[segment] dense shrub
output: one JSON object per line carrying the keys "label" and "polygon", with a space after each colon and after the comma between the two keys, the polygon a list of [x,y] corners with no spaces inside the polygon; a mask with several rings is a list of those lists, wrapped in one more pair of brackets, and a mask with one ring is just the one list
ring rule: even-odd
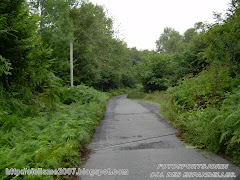
{"label": "dense shrub", "polygon": [[168,92],[171,98],[172,98],[176,101],[181,105],[185,107],[185,109],[194,109],[200,107],[206,108],[210,105],[216,107],[220,105],[223,99],[225,99],[227,92],[231,92],[233,87],[232,79],[229,75],[229,71],[227,67],[212,66],[203,71],[194,77],[191,73],[179,81],[179,85],[175,87],[168,89]]}
{"label": "dense shrub", "polygon": [[224,153],[231,156],[236,163],[240,164],[240,111],[240,86],[236,87],[239,81],[239,78],[232,79],[229,75],[229,70],[225,67],[211,67],[195,77],[189,76],[180,81],[178,86],[168,89],[167,94],[169,99],[169,103],[162,104],[162,108],[166,111],[165,114],[170,120],[182,133],[183,138],[201,148],[206,148],[216,153]]}
{"label": "dense shrub", "polygon": [[[55,98],[59,100],[55,101],[56,106],[53,111],[42,111],[37,115],[31,116],[26,112],[24,116],[23,113],[29,109],[29,111],[35,109],[36,104],[32,105],[23,104],[20,100],[12,99],[10,102],[15,108],[4,107],[0,106],[0,162],[1,160],[0,170],[2,179],[10,179],[14,177],[5,175],[5,168],[16,168],[20,169],[27,168],[33,168],[54,169],[62,167],[75,167],[79,165],[81,161],[81,154],[84,150],[84,146],[89,143],[93,134],[95,128],[99,123],[104,114],[106,104],[109,97],[106,93],[103,93],[83,85],[71,88],[66,87],[62,88],[59,88],[59,96],[56,94],[48,95],[49,98]],[[65,102],[67,98],[65,97],[71,97],[71,105],[62,104],[61,101]],[[32,179],[45,179],[46,177],[42,176],[36,177],[35,175]],[[19,176],[24,179],[29,178],[29,176]],[[52,179],[54,178],[50,176],[46,178]],[[41,105],[41,98],[38,100]],[[0,99],[2,101],[7,99]]]}
{"label": "dense shrub", "polygon": [[65,104],[70,104],[74,102],[83,103],[81,104],[86,104],[90,102],[94,102],[101,103],[101,102],[106,99],[102,99],[102,95],[103,93],[99,91],[97,91],[93,88],[86,86],[82,84],[82,85],[77,86],[73,87],[65,87],[61,88],[60,97],[61,101]]}

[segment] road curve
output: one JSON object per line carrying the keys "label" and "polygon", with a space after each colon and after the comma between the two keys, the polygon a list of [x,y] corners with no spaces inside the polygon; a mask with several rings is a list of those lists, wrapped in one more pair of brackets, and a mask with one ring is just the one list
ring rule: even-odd
{"label": "road curve", "polygon": [[[107,175],[96,176],[85,175],[79,176],[79,180],[87,180],[91,179],[104,180],[137,180],[160,179],[234,179],[240,179],[240,169],[224,159],[212,153],[196,149],[187,148],[185,143],[181,141],[176,137],[177,131],[158,113],[159,109],[158,105],[150,102],[144,102],[127,99],[125,95],[117,96],[110,99],[106,109],[105,118],[97,128],[91,143],[88,146],[91,152],[88,159],[81,168],[83,170],[100,169],[109,171],[123,169],[127,169],[130,175]],[[198,164],[229,164],[228,169],[221,170],[215,169],[175,169],[170,170],[160,167],[158,170],[158,164],[191,164],[189,165]],[[184,177],[189,172],[201,172],[202,174],[208,172],[233,172],[238,177],[234,178],[198,178],[194,177],[190,178]],[[174,175],[180,178],[172,177],[166,177]],[[165,177],[154,177],[154,175],[163,176]]]}

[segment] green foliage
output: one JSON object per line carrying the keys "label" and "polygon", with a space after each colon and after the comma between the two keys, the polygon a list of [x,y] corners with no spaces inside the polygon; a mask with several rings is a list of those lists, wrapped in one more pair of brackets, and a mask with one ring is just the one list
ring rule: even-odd
{"label": "green foliage", "polygon": [[11,63],[7,62],[6,58],[5,60],[0,54],[0,76],[2,76],[2,74],[8,75],[12,75],[11,74],[9,71],[11,70]]}
{"label": "green foliage", "polygon": [[60,93],[61,93],[60,97],[61,101],[65,104],[70,104],[76,102],[80,103],[85,104],[92,102],[92,101],[98,103],[103,103],[101,102],[106,100],[104,99],[98,98],[101,97],[103,93],[92,88],[90,88],[84,85],[78,85],[80,86],[70,87],[66,87],[62,88]]}
{"label": "green foliage", "polygon": [[186,43],[191,43],[191,41],[192,41],[194,37],[198,35],[198,33],[197,33],[195,28],[191,28],[187,30],[184,32],[184,37],[183,41]]}
{"label": "green foliage", "polygon": [[[185,47],[183,51],[174,54],[174,65],[172,69],[173,72],[174,70],[175,78],[175,82],[186,75],[192,73],[195,75],[199,73],[205,68],[210,65],[204,53],[206,48],[206,44],[203,39],[203,33],[198,34],[196,29],[191,28],[185,32],[185,36],[184,37],[186,42],[184,46]],[[189,31],[193,34],[188,35]]]}
{"label": "green foliage", "polygon": [[4,21],[1,21],[0,26],[0,49],[1,65],[1,80],[5,88],[9,90],[16,90],[22,86],[27,87],[34,89],[42,83],[49,72],[48,67],[50,66],[51,62],[49,58],[51,51],[43,46],[40,36],[36,33],[37,27],[38,16],[29,12],[28,4],[24,1],[20,1],[1,1],[0,18]]}
{"label": "green foliage", "polygon": [[127,97],[133,99],[144,99],[146,94],[145,93],[141,91],[135,91],[137,90],[130,92]]}
{"label": "green foliage", "polygon": [[[240,159],[240,130],[239,126],[240,112],[240,86],[236,87],[235,85],[239,84],[239,80],[234,79],[230,81],[229,70],[225,68],[220,68],[220,73],[213,77],[213,73],[216,69],[213,67],[196,76],[187,77],[183,80],[181,80],[179,86],[175,86],[174,88],[169,88],[168,91],[163,92],[155,91],[156,92],[146,94],[138,90],[132,91],[128,96],[129,98],[138,99],[146,101],[152,101],[160,104],[160,112],[179,130],[182,137],[184,139],[189,143],[193,144],[195,147],[208,149],[216,153],[224,153],[231,156],[233,161],[238,164],[240,164],[239,157]],[[199,96],[199,100],[195,98],[194,93],[197,95],[205,94],[209,99],[207,99],[203,96]],[[216,89],[215,83],[217,78],[221,78]],[[230,88],[231,92],[226,93],[226,89]],[[204,80],[210,87],[206,88],[205,84]],[[218,94],[222,94],[222,98],[220,100]],[[200,102],[204,102],[197,106],[195,105]]]}
{"label": "green foliage", "polygon": [[[0,154],[1,160],[0,170],[2,179],[11,179],[5,175],[5,168],[36,168],[41,167],[45,169],[54,169],[62,167],[74,167],[78,166],[81,160],[81,154],[84,150],[84,146],[89,143],[96,127],[101,119],[104,115],[105,107],[109,97],[106,93],[103,93],[83,85],[72,88],[65,87],[63,88],[59,88],[59,97],[56,93],[51,95],[60,100],[53,103],[59,106],[55,108],[55,112],[51,111],[47,112],[43,111],[39,114],[31,117],[29,113],[22,113],[27,109],[34,110],[34,105],[26,105],[16,99],[11,99],[9,107],[4,107],[1,98],[0,115]],[[60,101],[66,101],[66,97],[71,97],[73,102],[69,105],[63,104]],[[29,177],[23,175],[21,178],[26,179]],[[50,92],[48,92],[48,100],[50,97]],[[39,179],[45,179],[42,175]],[[42,100],[39,96],[38,101]]]}
{"label": "green foliage", "polygon": [[232,77],[234,77],[238,74],[240,73],[240,44],[239,40],[240,36],[240,5],[239,0],[234,1],[232,1],[232,2],[227,15],[227,18],[222,20],[221,21],[210,26],[208,31],[205,35],[204,37],[207,44],[206,54],[208,58],[215,62],[225,65],[226,65],[230,68]]}
{"label": "green foliage", "polygon": [[190,74],[179,81],[179,85],[175,87],[168,89],[168,92],[171,98],[172,98],[176,101],[182,106],[186,109],[191,110],[201,107],[205,108],[209,106],[218,107],[221,103],[224,98],[225,100],[226,93],[232,91],[232,87],[231,83],[232,79],[229,75],[229,69],[226,67],[219,67],[213,66],[203,71],[198,75],[194,77]]}
{"label": "green foliage", "polygon": [[110,93],[111,96],[126,95],[128,95],[128,97],[134,95],[136,93],[137,93],[141,91],[142,93],[143,89],[142,85],[138,84],[134,87],[136,88],[133,88],[125,87],[126,88],[112,89],[107,92]]}
{"label": "green foliage", "polygon": [[[156,76],[154,81],[159,83],[164,84],[165,88],[156,86],[154,89],[151,85],[146,85],[146,81],[140,80],[148,90],[163,90],[168,87],[175,86],[178,80],[182,78],[186,75],[192,73],[195,75],[202,71],[203,69],[207,67],[210,63],[206,57],[205,52],[206,47],[206,43],[204,40],[204,32],[205,32],[203,23],[200,22],[195,24],[195,28],[191,28],[185,31],[183,36],[178,32],[171,28],[165,28],[158,41],[156,41],[157,51],[159,54],[155,53],[156,56],[160,56],[165,55],[171,56],[171,60],[168,60],[167,63],[160,65],[166,68],[164,72],[159,68],[159,72],[163,74],[164,78]],[[150,67],[147,69],[155,69]],[[150,57],[146,58],[150,60]],[[155,71],[158,71],[156,68]],[[154,60],[158,62],[160,61]]]}
{"label": "green foliage", "polygon": [[[225,19],[218,14],[215,15],[217,20],[216,24],[206,25],[200,22],[195,24],[195,28],[188,29],[182,38],[177,31],[167,27],[156,43],[158,52],[172,55],[172,59],[165,65],[161,64],[167,69],[162,76],[156,76],[156,72],[161,73],[162,69],[153,65],[149,65],[151,61],[144,60],[142,64],[139,63],[140,72],[144,72],[141,81],[145,88],[151,88],[151,84],[146,84],[146,77],[151,77],[151,80],[147,79],[150,82],[163,82],[163,77],[167,77],[169,84],[165,87],[169,87],[166,94],[156,92],[148,94],[138,93],[133,93],[133,97],[154,101],[159,103],[161,107],[161,113],[170,120],[173,125],[178,128],[183,139],[200,148],[205,148],[216,153],[224,153],[231,156],[233,161],[240,165],[240,121],[239,86],[240,82],[239,77],[239,51],[239,7],[240,3],[239,0],[233,0]],[[162,90],[162,87],[157,87],[153,90]],[[153,62],[159,62],[156,58]],[[153,81],[153,76],[157,79]]]}
{"label": "green foliage", "polygon": [[144,87],[145,91],[165,90],[167,89],[167,87],[171,85],[171,77],[172,73],[170,70],[171,65],[173,60],[173,56],[166,54],[153,54],[149,56],[148,57],[148,58],[143,61],[136,66],[137,74],[138,77],[142,83]]}
{"label": "green foliage", "polygon": [[83,83],[101,90],[106,91],[110,89],[126,87],[126,86],[133,87],[134,81],[130,73],[129,72],[133,64],[133,60],[130,55],[130,51],[127,47],[125,43],[120,40],[113,38],[114,35],[112,19],[107,17],[106,14],[105,9],[101,6],[86,2],[82,2],[80,7],[74,7],[71,11],[71,16],[75,28],[74,35],[75,39],[74,44],[74,67],[75,83],[78,84]]}
{"label": "green foliage", "polygon": [[167,27],[165,29],[164,27],[164,32],[162,33],[160,37],[156,42],[157,48],[157,52],[164,53],[173,54],[182,50],[182,46],[181,46],[183,39],[183,38],[178,32],[171,28]]}
{"label": "green foliage", "polygon": [[46,1],[40,0],[31,0],[32,4],[33,10],[39,10],[40,12],[39,25],[40,23],[39,33],[41,36],[43,42],[45,46],[51,47],[52,51],[51,58],[54,59],[52,66],[56,76],[62,78],[65,83],[69,83],[69,48],[70,40],[74,39],[73,35],[74,29],[73,23],[70,17],[71,6],[75,5],[75,0],[50,0]]}
{"label": "green foliage", "polygon": [[168,102],[163,103],[161,107],[166,111],[165,114],[170,120],[182,133],[183,138],[192,143],[196,146],[202,148],[206,148],[216,153],[221,152],[233,157],[233,161],[239,164],[240,151],[239,146],[240,139],[239,118],[240,120],[239,111],[240,106],[239,101],[239,85],[239,79],[232,79],[229,75],[229,69],[225,67],[211,67],[196,76],[189,76],[180,81],[178,86],[168,89],[167,94],[169,99]]}
{"label": "green foliage", "polygon": [[63,80],[65,86],[69,81],[69,43],[71,39],[73,41],[74,55],[74,81],[75,85],[84,84],[106,91],[113,88],[133,87],[135,82],[133,77],[129,72],[134,62],[136,57],[131,56],[131,51],[129,50],[124,42],[114,37],[113,22],[111,18],[107,17],[105,8],[87,1],[63,0],[51,0],[47,1],[39,0],[31,0],[31,10],[39,14],[39,27],[38,32],[41,36],[44,46],[49,47],[53,50],[47,59],[54,59],[51,62],[51,69],[54,71],[55,75]]}
{"label": "green foliage", "polygon": [[[34,177],[24,176],[14,177],[5,175],[5,168],[35,168],[39,167],[55,169],[61,167],[77,167],[80,163],[82,153],[86,144],[90,142],[95,128],[104,114],[105,106],[109,97],[107,93],[100,92],[81,83],[104,90],[121,87],[133,87],[135,82],[130,71],[135,60],[127,46],[123,41],[115,38],[112,26],[112,19],[107,17],[103,7],[84,1],[78,4],[75,0],[52,0],[48,1],[38,0],[27,1],[23,0],[2,0],[0,4],[0,127],[0,175],[2,179],[45,179],[45,177]],[[69,81],[69,40],[74,40],[74,72],[75,84],[82,84],[71,88],[61,86]]]}
{"label": "green foliage", "polygon": [[[0,5],[0,161],[0,174],[2,179],[42,179],[47,177],[30,177],[24,176],[16,177],[6,176],[4,172],[6,167],[23,168],[42,167],[46,168],[75,167],[80,163],[84,146],[89,143],[95,128],[104,114],[105,106],[109,97],[109,93],[100,92],[88,86],[105,91],[110,91],[111,95],[127,94],[132,98],[142,98],[160,103],[162,112],[182,133],[184,138],[198,147],[206,148],[216,152],[223,152],[232,156],[235,161],[240,164],[239,160],[240,126],[239,116],[240,112],[239,45],[239,0],[233,0],[228,13],[224,19],[217,15],[218,22],[211,25],[206,25],[200,22],[195,24],[194,28],[188,29],[183,35],[171,28],[165,28],[163,33],[157,41],[157,52],[139,51],[135,48],[129,49],[123,41],[116,38],[113,29],[113,20],[107,16],[106,10],[101,6],[93,4],[87,1],[63,0],[33,0],[29,1],[21,0],[1,0]],[[69,82],[69,40],[74,41],[74,75],[75,87],[61,86]],[[136,79],[141,82],[145,91],[156,91],[150,94],[145,94],[141,88],[129,89],[135,87]],[[168,89],[167,93],[157,92]]]}
{"label": "green foliage", "polygon": [[[206,148],[215,152],[222,152],[232,156],[234,161],[239,164],[240,163],[239,158],[240,157],[239,150],[240,135],[239,122],[239,106],[240,108],[239,99],[239,90],[224,100],[224,103],[219,109],[210,107],[205,109],[197,109],[191,112],[186,112],[178,113],[174,122],[176,121],[175,125],[179,128],[180,127],[183,132],[183,137],[187,140],[202,148]],[[226,105],[225,102],[231,101],[238,101],[235,105],[230,104]]]}

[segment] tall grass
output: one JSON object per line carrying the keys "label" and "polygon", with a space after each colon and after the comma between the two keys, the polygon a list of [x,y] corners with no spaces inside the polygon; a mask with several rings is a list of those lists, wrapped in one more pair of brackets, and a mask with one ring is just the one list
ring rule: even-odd
{"label": "tall grass", "polygon": [[[7,176],[5,173],[5,168],[15,168],[19,169],[28,168],[37,168],[52,169],[72,167],[78,166],[81,162],[82,153],[86,144],[90,142],[92,136],[95,128],[104,115],[105,107],[109,97],[108,93],[103,93],[83,85],[71,88],[65,87],[55,89],[56,92],[45,92],[34,97],[32,104],[26,104],[22,101],[17,99],[11,98],[9,102],[12,105],[4,106],[7,102],[6,96],[1,98],[0,115],[0,163],[0,175],[1,179],[8,179],[15,178],[12,176]],[[43,177],[45,176],[21,176],[17,178],[28,179],[28,178],[37,179],[53,179],[53,176]]]}

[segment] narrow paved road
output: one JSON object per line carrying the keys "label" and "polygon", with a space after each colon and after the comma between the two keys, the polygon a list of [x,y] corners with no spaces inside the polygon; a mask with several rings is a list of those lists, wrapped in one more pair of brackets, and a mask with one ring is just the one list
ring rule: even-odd
{"label": "narrow paved road", "polygon": [[[79,179],[84,180],[92,179],[105,180],[137,180],[160,179],[210,179],[208,178],[183,178],[184,173],[189,172],[234,172],[238,178],[209,178],[212,179],[239,179],[240,172],[239,168],[232,165],[224,159],[212,153],[203,151],[196,149],[187,148],[185,143],[179,140],[176,136],[177,131],[158,113],[158,107],[156,104],[149,102],[143,102],[127,99],[125,95],[111,98],[108,104],[104,120],[101,121],[101,125],[97,128],[91,144],[88,147],[91,151],[90,157],[82,167],[88,170],[93,169],[107,169],[112,170],[117,169],[128,169],[130,175],[124,176],[117,175],[85,176],[80,176]],[[229,164],[228,169],[224,170],[204,170],[175,169],[169,170],[161,168],[157,169],[159,164],[207,164]],[[173,172],[179,172],[176,174],[182,178],[167,178],[166,175],[173,175],[172,171]],[[150,175],[156,175],[157,172],[161,172],[157,175],[164,175],[164,178],[151,178]]]}

